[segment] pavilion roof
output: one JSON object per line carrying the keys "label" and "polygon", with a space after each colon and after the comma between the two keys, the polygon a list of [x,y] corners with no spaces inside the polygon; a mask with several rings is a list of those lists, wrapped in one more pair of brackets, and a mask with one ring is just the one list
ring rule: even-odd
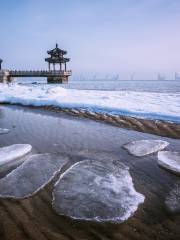
{"label": "pavilion roof", "polygon": [[56,44],[56,47],[54,49],[47,51],[47,53],[54,56],[63,55],[67,54],[67,51],[63,50],[59,48],[58,49],[58,44]]}
{"label": "pavilion roof", "polygon": [[45,61],[51,63],[63,63],[71,61],[70,60],[70,58],[58,57],[56,57],[52,56],[54,57],[45,58]]}

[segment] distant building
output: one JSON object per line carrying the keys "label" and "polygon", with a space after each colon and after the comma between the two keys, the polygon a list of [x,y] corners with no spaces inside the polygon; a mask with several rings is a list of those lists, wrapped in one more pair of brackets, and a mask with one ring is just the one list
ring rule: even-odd
{"label": "distant building", "polygon": [[164,76],[159,73],[158,72],[157,80],[165,80],[165,76]]}
{"label": "distant building", "polygon": [[180,75],[179,77],[178,73],[175,73],[175,80],[180,80]]}
{"label": "distant building", "polygon": [[130,80],[134,80],[134,75],[136,74],[132,73],[130,77]]}
{"label": "distant building", "polygon": [[119,74],[118,74],[114,75],[114,76],[112,80],[117,80],[118,82],[119,78]]}

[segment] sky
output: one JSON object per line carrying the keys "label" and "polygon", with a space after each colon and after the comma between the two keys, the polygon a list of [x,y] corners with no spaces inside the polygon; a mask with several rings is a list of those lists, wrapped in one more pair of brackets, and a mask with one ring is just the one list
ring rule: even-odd
{"label": "sky", "polygon": [[180,0],[77,0],[0,0],[0,58],[4,59],[3,68],[10,69],[20,69],[24,70],[47,69],[47,64],[44,60],[47,55],[47,50],[53,49],[58,42],[59,47],[68,51],[67,57],[72,58],[67,68],[72,69],[74,76],[102,76],[119,74],[120,79],[128,79],[133,75],[137,79],[156,79],[159,72],[171,80],[174,76],[174,72],[180,73]]}

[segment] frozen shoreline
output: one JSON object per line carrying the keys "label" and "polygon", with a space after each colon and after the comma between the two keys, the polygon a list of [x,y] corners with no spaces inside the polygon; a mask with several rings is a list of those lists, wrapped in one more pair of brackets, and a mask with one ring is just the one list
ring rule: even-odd
{"label": "frozen shoreline", "polygon": [[89,90],[85,90],[65,89],[59,86],[49,85],[37,86],[27,86],[15,84],[6,85],[4,84],[0,84],[0,103],[5,103],[26,105],[31,106],[53,106],[61,108],[84,110],[91,112],[96,112],[96,113],[140,118],[141,119],[146,119],[168,121],[176,123],[180,123],[180,93],[166,93],[144,92],[122,91],[107,91]]}
{"label": "frozen shoreline", "polygon": [[[120,147],[127,142],[145,139],[160,139],[160,137],[110,126],[106,124],[102,124],[98,122],[69,116],[65,114],[41,110],[43,108],[34,108],[5,105],[0,105],[1,111],[4,117],[1,121],[3,128],[9,128],[13,124],[15,125],[10,134],[0,135],[1,139],[1,146],[6,146],[7,144],[13,144],[17,142],[28,143],[32,145],[35,153],[58,152],[66,152],[70,154],[78,154],[77,159],[81,160],[84,156],[88,158],[107,161],[111,160],[120,160],[131,169],[131,175],[134,182],[135,189],[146,197],[144,206],[139,206],[138,210],[133,217],[123,224],[102,224],[77,221],[75,225],[73,220],[55,214],[51,205],[53,184],[51,184],[32,198],[19,201],[1,200],[1,206],[2,212],[0,220],[5,224],[6,235],[1,236],[16,236],[19,231],[19,225],[15,224],[19,221],[23,228],[28,230],[34,239],[41,239],[39,235],[42,229],[48,229],[48,233],[57,234],[56,227],[57,226],[59,236],[69,237],[69,231],[75,240],[84,239],[91,239],[96,236],[103,239],[105,235],[108,236],[122,236],[123,233],[126,238],[131,239],[135,233],[138,240],[138,231],[142,232],[142,240],[149,236],[149,239],[157,238],[166,239],[171,236],[178,240],[179,232],[179,215],[171,216],[165,210],[165,200],[177,180],[177,176],[166,171],[158,167],[156,158],[156,154],[148,155],[138,160],[135,156],[131,155],[125,150]],[[179,140],[163,138],[171,144],[168,150],[175,151],[179,151]],[[14,224],[15,228],[8,228],[10,220]],[[11,215],[4,213],[7,208]],[[90,231],[94,231],[96,235],[89,234]],[[152,228],[152,221],[155,227]],[[137,232],[133,231],[137,228]],[[32,229],[31,233],[29,229]]]}

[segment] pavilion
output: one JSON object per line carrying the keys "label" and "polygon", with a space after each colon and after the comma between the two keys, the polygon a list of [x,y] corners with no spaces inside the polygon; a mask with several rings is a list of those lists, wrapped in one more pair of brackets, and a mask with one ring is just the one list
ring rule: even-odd
{"label": "pavilion", "polygon": [[[66,71],[66,63],[70,61],[70,59],[68,58],[66,58],[63,56],[67,54],[67,51],[63,50],[59,48],[58,49],[58,44],[55,45],[57,46],[53,49],[46,52],[51,56],[47,58],[45,58],[45,61],[48,62],[49,70],[50,71],[51,69],[51,63],[53,66],[53,71],[57,70],[56,69],[55,65],[56,67],[57,63],[59,66],[59,70],[62,71],[62,70]],[[62,67],[63,63],[64,65],[64,70]]]}
{"label": "pavilion", "polygon": [[[66,58],[63,56],[67,54],[67,51],[63,50],[59,48],[58,49],[58,44],[55,45],[57,46],[53,49],[46,52],[51,56],[47,58],[45,58],[46,63],[47,62],[48,62],[48,66],[49,72],[53,72],[59,74],[59,76],[49,77],[47,78],[47,82],[50,83],[64,83],[68,82],[68,78],[71,74],[71,71],[67,71],[67,68],[66,63],[70,61],[70,58]],[[53,67],[52,71],[51,69],[51,64]],[[60,67],[56,68],[57,64]]]}
{"label": "pavilion", "polygon": [[[64,55],[67,54],[67,51],[62,50],[59,48],[57,43],[55,48],[46,52],[51,56],[47,58],[45,58],[45,60],[49,65],[49,69],[47,70],[20,70],[2,70],[1,67],[3,60],[0,59],[0,82],[9,82],[13,81],[13,78],[22,77],[47,77],[47,83],[53,83],[57,84],[64,83],[68,83],[68,77],[72,75],[72,71],[67,69],[66,63],[70,61],[70,59],[69,58],[65,58]],[[51,71],[51,65],[53,65],[53,69]],[[57,67],[57,63],[58,65],[58,70]]]}

